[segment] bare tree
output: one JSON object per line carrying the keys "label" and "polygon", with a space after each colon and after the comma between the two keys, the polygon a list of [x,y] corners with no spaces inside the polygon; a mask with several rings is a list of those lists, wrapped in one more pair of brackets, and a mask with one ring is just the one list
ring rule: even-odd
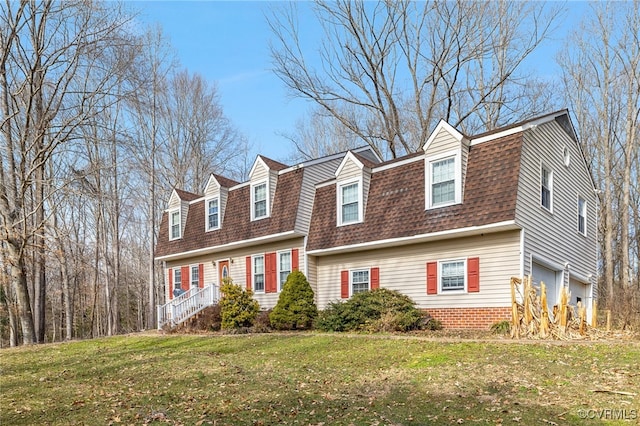
{"label": "bare tree", "polygon": [[296,5],[275,11],[268,21],[275,37],[271,52],[275,72],[294,95],[311,100],[376,151],[381,157],[393,157],[415,151],[425,143],[437,120],[442,118],[465,131],[493,128],[512,120],[539,113],[539,108],[547,108],[546,98],[536,91],[532,94],[529,76],[521,72],[521,65],[547,36],[558,15],[558,11],[541,3],[509,2],[431,2],[389,1],[370,3],[341,0],[336,2],[317,1],[313,10],[323,30],[323,36],[317,57],[306,51],[297,21]]}
{"label": "bare tree", "polygon": [[632,3],[600,3],[593,5],[592,13],[570,39],[570,44],[558,58],[563,69],[566,96],[571,102],[577,118],[577,127],[601,193],[601,202],[599,208],[600,248],[603,258],[604,296],[609,307],[614,302],[615,288],[630,285],[634,267],[637,275],[638,264],[631,263],[632,253],[638,250],[630,245],[638,243],[631,238],[632,232],[638,227],[632,223],[632,200],[638,200],[637,185],[632,184],[638,180],[638,159],[640,104],[640,42],[637,29],[640,24],[640,4],[637,0]]}

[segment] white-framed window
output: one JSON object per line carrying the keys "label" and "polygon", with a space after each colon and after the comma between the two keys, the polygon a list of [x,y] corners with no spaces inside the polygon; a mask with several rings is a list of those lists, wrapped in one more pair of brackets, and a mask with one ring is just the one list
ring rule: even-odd
{"label": "white-framed window", "polygon": [[552,212],[553,204],[553,171],[549,168],[543,164],[541,167],[540,184],[541,192],[541,196],[540,200],[541,206],[548,210],[550,212]]}
{"label": "white-framed window", "polygon": [[351,295],[370,290],[370,269],[359,269],[357,270],[353,270],[350,272],[351,284]]}
{"label": "white-framed window", "polygon": [[577,206],[577,229],[579,233],[586,236],[586,228],[587,206],[586,201],[582,197],[578,197]]}
{"label": "white-framed window", "polygon": [[192,265],[191,268],[191,273],[190,288],[197,288],[199,285],[199,266],[197,265]]}
{"label": "white-framed window", "polygon": [[252,220],[256,220],[264,218],[268,216],[268,207],[267,182],[265,181],[251,186]]}
{"label": "white-framed window", "polygon": [[454,291],[464,291],[466,287],[466,261],[463,259],[457,259],[453,260],[448,260],[439,262],[439,284],[441,292]]}
{"label": "white-framed window", "polygon": [[460,156],[461,158],[460,150],[455,151],[450,151],[437,156],[426,158],[426,165],[425,175],[426,183],[426,209],[442,207],[460,203],[462,198]]}
{"label": "white-framed window", "polygon": [[169,212],[169,216],[170,222],[169,221],[170,231],[170,240],[173,240],[181,238],[181,217],[180,210],[176,209]]}
{"label": "white-framed window", "polygon": [[175,268],[173,271],[174,275],[173,279],[174,289],[178,290],[182,288],[182,273],[181,268]]}
{"label": "white-framed window", "polygon": [[282,291],[283,288],[288,276],[291,272],[291,251],[285,251],[281,252],[278,252],[278,291]]}
{"label": "white-framed window", "polygon": [[219,206],[220,202],[218,197],[207,200],[205,205],[206,207],[206,231],[216,230],[220,228],[220,211]]}
{"label": "white-framed window", "polygon": [[337,193],[338,199],[338,225],[345,225],[362,222],[362,183],[361,179],[351,180],[352,181],[344,182],[339,184]]}
{"label": "white-framed window", "polygon": [[265,291],[265,272],[264,255],[257,255],[252,257],[253,263],[253,285],[255,293],[261,293]]}

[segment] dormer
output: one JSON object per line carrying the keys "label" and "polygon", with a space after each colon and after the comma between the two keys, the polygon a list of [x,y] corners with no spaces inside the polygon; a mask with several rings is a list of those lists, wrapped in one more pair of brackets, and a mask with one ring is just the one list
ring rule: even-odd
{"label": "dormer", "polygon": [[433,209],[462,203],[466,166],[469,150],[469,140],[462,134],[445,121],[441,120],[423,147],[425,154],[425,209]]}
{"label": "dormer", "polygon": [[189,207],[189,202],[198,198],[198,195],[177,189],[174,189],[169,199],[168,214],[169,231],[168,236],[170,241],[177,240],[182,238],[187,218]]}
{"label": "dormer", "polygon": [[259,155],[253,165],[249,174],[250,186],[250,209],[251,221],[259,220],[270,217],[274,197],[278,178],[278,172],[288,167],[283,164],[260,155]]}
{"label": "dormer", "polygon": [[221,228],[227,202],[229,188],[238,184],[235,181],[215,174],[211,174],[204,191],[205,232],[215,231]]}
{"label": "dormer", "polygon": [[365,208],[367,200],[373,162],[367,158],[352,151],[348,151],[337,169],[335,174],[336,180],[336,188],[337,226],[344,226],[364,222]]}

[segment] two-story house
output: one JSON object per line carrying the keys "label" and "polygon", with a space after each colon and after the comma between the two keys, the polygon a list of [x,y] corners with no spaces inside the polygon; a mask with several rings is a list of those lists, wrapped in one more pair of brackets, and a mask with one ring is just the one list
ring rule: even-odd
{"label": "two-story house", "polygon": [[[591,309],[596,283],[596,197],[593,181],[566,110],[475,136],[466,136],[441,120],[420,152],[382,163],[371,151],[363,148],[290,168],[258,156],[248,183],[238,184],[212,176],[203,196],[175,191],[161,225],[156,258],[165,262],[168,301],[177,285],[197,286],[194,273],[206,283],[217,284],[225,273],[254,290],[262,308],[274,307],[282,284],[291,269],[300,269],[306,274],[314,290],[319,310],[332,301],[346,299],[358,292],[381,287],[402,291],[446,326],[483,328],[510,316],[510,277],[531,274],[535,283],[546,282],[549,304],[556,304],[562,286],[569,287],[574,305],[578,300]],[[211,200],[218,200],[218,228],[210,230]]]}

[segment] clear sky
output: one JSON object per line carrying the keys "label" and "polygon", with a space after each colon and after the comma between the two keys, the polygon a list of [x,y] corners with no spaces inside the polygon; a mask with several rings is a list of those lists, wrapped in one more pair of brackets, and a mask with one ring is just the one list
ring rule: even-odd
{"label": "clear sky", "polygon": [[[311,105],[306,101],[291,98],[283,84],[270,70],[269,46],[270,32],[265,19],[275,2],[259,1],[137,1],[130,4],[141,13],[137,19],[148,24],[159,24],[172,44],[181,63],[191,72],[198,72],[211,82],[217,85],[223,110],[234,125],[250,141],[253,155],[262,154],[277,160],[285,161],[292,152],[291,144],[281,133],[293,133],[296,120],[303,117]],[[569,11],[559,30],[530,61],[528,66],[538,68],[536,72],[553,75],[559,71],[554,64],[554,56],[568,29],[576,24],[584,11],[586,2],[567,2],[566,7]],[[307,32],[318,32],[309,18],[302,27]],[[309,12],[309,3],[301,2],[298,7]]]}

